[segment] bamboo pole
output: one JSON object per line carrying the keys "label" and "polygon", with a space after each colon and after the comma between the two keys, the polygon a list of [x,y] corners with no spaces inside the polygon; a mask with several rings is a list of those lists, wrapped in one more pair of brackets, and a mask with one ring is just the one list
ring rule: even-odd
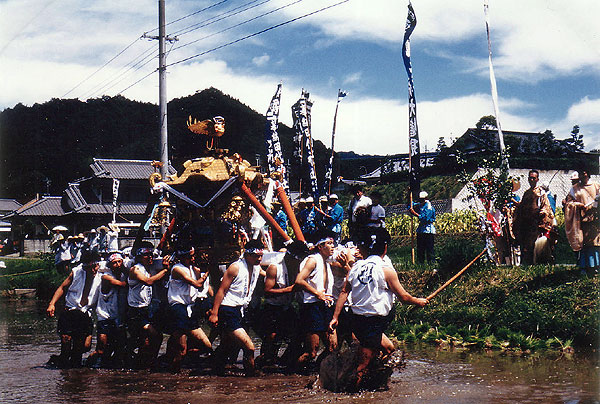
{"label": "bamboo pole", "polygon": [[435,291],[425,299],[430,300],[436,296],[444,289],[448,286],[454,281],[463,273],[474,263],[483,255],[484,255],[488,248],[484,248],[475,258],[456,274],[451,278]]}
{"label": "bamboo pole", "polygon": [[282,186],[278,183],[276,188],[277,196],[281,203],[284,210],[287,215],[297,240],[304,241],[305,243],[305,238],[301,230],[298,222],[288,198]]}
{"label": "bamboo pole", "polygon": [[264,207],[251,191],[246,184],[242,183],[241,188],[242,192],[245,194],[261,216],[267,221],[272,228],[274,228],[285,241],[289,241],[291,239],[287,233],[282,229],[272,216]]}

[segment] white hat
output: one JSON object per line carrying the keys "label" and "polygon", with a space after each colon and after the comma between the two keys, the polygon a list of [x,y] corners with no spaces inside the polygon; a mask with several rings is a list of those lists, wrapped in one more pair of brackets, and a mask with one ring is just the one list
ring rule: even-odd
{"label": "white hat", "polygon": [[328,200],[326,196],[322,195],[324,196],[320,196],[319,199],[319,201],[326,201]]}
{"label": "white hat", "polygon": [[314,201],[313,197],[310,196],[306,198],[305,202],[308,203],[313,203]]}
{"label": "white hat", "polygon": [[579,180],[579,177],[578,172],[573,172],[570,177],[571,180]]}
{"label": "white hat", "polygon": [[337,195],[338,194],[333,193],[329,195],[329,199],[337,199],[335,200],[339,199]]}
{"label": "white hat", "polygon": [[425,191],[421,191],[419,194],[419,199],[426,199],[428,197],[428,193]]}

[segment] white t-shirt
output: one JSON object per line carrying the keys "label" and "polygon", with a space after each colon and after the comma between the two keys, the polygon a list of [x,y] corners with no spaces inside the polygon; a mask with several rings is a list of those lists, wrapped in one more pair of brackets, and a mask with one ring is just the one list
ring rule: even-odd
{"label": "white t-shirt", "polygon": [[385,227],[385,221],[384,221],[386,214],[385,215],[385,210],[382,206],[378,204],[379,205],[372,205],[371,208],[371,214],[370,219],[373,220],[379,220],[379,222],[375,223],[368,223],[367,226],[370,227]]}
{"label": "white t-shirt", "polygon": [[348,282],[350,283],[352,292],[352,302],[351,309],[354,314],[368,316],[384,316],[388,315],[392,307],[394,300],[394,294],[388,287],[384,274],[383,268],[387,265],[381,257],[376,255],[372,255],[366,259],[357,261],[348,274]]}

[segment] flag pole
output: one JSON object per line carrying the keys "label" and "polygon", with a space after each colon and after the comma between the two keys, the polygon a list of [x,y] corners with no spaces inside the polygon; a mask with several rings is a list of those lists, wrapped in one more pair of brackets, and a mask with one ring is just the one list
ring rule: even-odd
{"label": "flag pole", "polygon": [[503,134],[501,127],[498,100],[498,94],[495,76],[492,61],[492,54],[489,23],[489,7],[488,0],[484,0],[484,10],[488,50],[489,71],[491,91],[492,100],[496,121],[496,125],[498,133],[499,146],[501,154],[501,165],[507,169],[509,168],[508,158],[505,153],[505,146]]}
{"label": "flag pole", "polygon": [[[420,190],[420,178],[419,174],[420,166],[420,151],[416,110],[416,98],[414,92],[412,69],[410,58],[410,36],[416,26],[417,21],[415,12],[409,0],[407,17],[402,51],[404,64],[408,78],[408,82],[409,142],[409,201],[410,205],[409,210],[409,215],[412,210],[413,194]],[[409,232],[411,239],[411,251],[412,263],[415,264],[414,249],[414,236],[412,230],[414,226],[414,216],[411,214],[411,223]]]}
{"label": "flag pole", "polygon": [[327,170],[326,177],[327,187],[324,187],[324,190],[329,194],[331,193],[331,189],[333,176],[332,174],[333,172],[334,150],[334,144],[337,118],[338,110],[341,99],[347,95],[347,93],[338,88],[338,93],[335,111],[334,115],[332,132],[331,149],[331,154],[328,165]]}

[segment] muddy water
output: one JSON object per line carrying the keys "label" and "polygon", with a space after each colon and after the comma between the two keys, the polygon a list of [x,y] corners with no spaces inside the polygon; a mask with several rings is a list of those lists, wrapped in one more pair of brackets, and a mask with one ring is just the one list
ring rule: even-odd
{"label": "muddy water", "polygon": [[392,376],[389,390],[349,395],[308,388],[315,377],[271,374],[255,378],[204,376],[190,375],[188,371],[178,375],[159,373],[83,369],[69,370],[50,369],[44,365],[50,354],[59,353],[59,342],[55,330],[56,322],[44,317],[44,305],[35,301],[0,301],[0,403],[160,403],[213,403],[220,402],[253,403],[284,402],[295,403],[324,403],[333,402],[356,403],[502,403],[506,402],[575,403],[600,403],[600,370],[597,353],[577,354],[569,357],[556,354],[547,354],[524,357],[509,356],[496,353],[477,353],[440,351],[430,347],[406,348],[407,360],[405,368]]}

